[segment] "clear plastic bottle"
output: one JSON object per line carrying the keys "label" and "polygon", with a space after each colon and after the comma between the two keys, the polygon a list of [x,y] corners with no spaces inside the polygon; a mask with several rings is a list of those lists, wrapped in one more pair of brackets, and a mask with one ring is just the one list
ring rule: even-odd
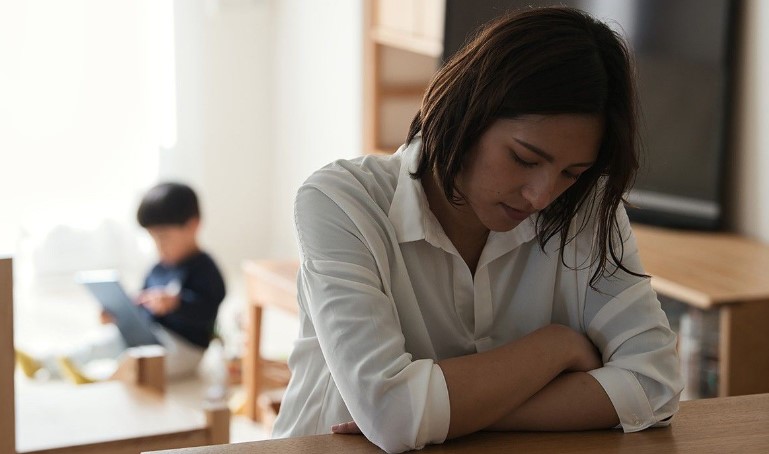
{"label": "clear plastic bottle", "polygon": [[226,403],[228,396],[229,376],[226,357],[223,344],[220,339],[216,338],[211,341],[205,356],[204,367],[206,382],[206,387],[204,399],[208,404],[221,404]]}

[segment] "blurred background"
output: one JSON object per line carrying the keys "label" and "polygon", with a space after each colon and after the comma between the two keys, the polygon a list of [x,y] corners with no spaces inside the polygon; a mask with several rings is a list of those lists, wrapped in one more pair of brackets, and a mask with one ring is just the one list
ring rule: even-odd
{"label": "blurred background", "polygon": [[15,254],[16,281],[17,307],[17,338],[27,339],[40,332],[59,333],[66,339],[76,338],[94,319],[96,305],[83,304],[84,292],[71,281],[76,270],[111,268],[120,270],[130,290],[136,291],[155,257],[152,242],[136,223],[135,213],[142,194],[156,182],[170,179],[189,183],[199,194],[203,212],[202,244],[222,266],[230,290],[226,302],[243,301],[239,267],[245,258],[293,258],[297,255],[292,226],[293,195],[301,182],[315,169],[335,159],[361,155],[362,5],[360,1],[173,0],[42,0],[20,1],[1,0],[0,13],[0,252]]}
{"label": "blurred background", "polygon": [[[224,270],[229,290],[220,322],[235,351],[239,348],[238,330],[244,297],[241,266],[245,259],[294,259],[298,256],[293,233],[293,196],[308,174],[334,159],[354,157],[375,149],[365,102],[375,65],[396,62],[396,70],[384,70],[384,80],[399,68],[413,71],[418,79],[435,70],[442,50],[416,43],[416,52],[429,60],[384,49],[376,62],[366,61],[366,0],[0,0],[0,253],[14,255],[16,279],[16,337],[20,342],[53,342],[64,337],[73,341],[96,322],[98,309],[71,279],[76,270],[114,268],[122,273],[130,290],[137,290],[148,267],[156,260],[150,238],[136,225],[135,212],[143,192],[158,181],[173,180],[189,183],[200,195],[203,213],[202,243]],[[742,0],[735,21],[734,46],[730,48],[730,105],[725,120],[729,126],[723,162],[723,229],[769,243],[769,25],[769,1]],[[278,321],[265,324],[265,346],[274,356],[285,357],[294,334],[293,321],[266,313]],[[410,99],[389,112],[397,116],[394,138],[383,141],[391,152],[414,112],[421,91],[412,89],[389,91],[397,100]],[[383,0],[394,13],[393,23],[413,13],[409,0]],[[385,32],[378,37],[380,45],[389,39]],[[443,4],[432,0],[423,5]]]}
{"label": "blurred background", "polygon": [[251,0],[145,1],[122,0],[2,1],[0,13],[0,128],[0,149],[2,154],[0,250],[16,251],[24,248],[28,239],[33,250],[53,255],[35,261],[36,272],[54,272],[53,258],[60,267],[82,266],[86,260],[131,267],[130,246],[121,258],[94,257],[106,248],[81,244],[77,250],[55,249],[64,245],[47,244],[67,235],[73,242],[84,229],[106,236],[135,233],[134,211],[143,192],[160,179],[186,180],[199,192],[204,211],[204,241],[226,269],[237,269],[242,258],[259,256],[290,257],[296,254],[291,228],[292,193],[311,171],[333,159],[361,154],[361,2],[353,0],[328,2]]}
{"label": "blurred background", "polygon": [[[241,354],[244,295],[241,264],[246,258],[296,258],[292,220],[294,192],[310,172],[335,159],[361,155],[362,7],[361,1],[255,0],[0,0],[0,253],[15,256],[15,342],[33,351],[56,345],[77,345],[98,322],[99,305],[72,279],[77,270],[112,268],[120,271],[129,293],[138,291],[143,277],[156,258],[151,238],[136,224],[135,215],[142,194],[158,181],[184,181],[198,192],[203,213],[202,244],[221,266],[229,289],[218,322],[230,356]],[[296,330],[293,319],[265,313],[264,351],[282,359],[287,355]],[[182,384],[182,393],[197,404],[202,391]],[[246,431],[241,440],[267,435]]]}

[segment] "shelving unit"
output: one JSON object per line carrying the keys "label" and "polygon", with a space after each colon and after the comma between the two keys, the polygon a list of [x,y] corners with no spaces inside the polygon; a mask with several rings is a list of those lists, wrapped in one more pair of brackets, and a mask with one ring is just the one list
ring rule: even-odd
{"label": "shelving unit", "polygon": [[[685,304],[689,315],[701,329],[688,330],[682,326],[684,345],[680,344],[684,369],[690,366],[712,371],[718,397],[769,392],[769,287],[769,246],[739,236],[735,234],[680,231],[637,225],[633,227],[644,269],[652,276],[652,285],[659,294]],[[691,376],[686,380],[690,385],[697,382],[701,377]],[[699,343],[694,348],[690,347],[692,343]],[[708,346],[717,343],[714,349]]]}
{"label": "shelving unit", "polygon": [[365,2],[364,19],[364,153],[393,153],[405,140],[410,123],[420,106],[423,94],[439,64],[442,52],[445,0],[372,0]]}

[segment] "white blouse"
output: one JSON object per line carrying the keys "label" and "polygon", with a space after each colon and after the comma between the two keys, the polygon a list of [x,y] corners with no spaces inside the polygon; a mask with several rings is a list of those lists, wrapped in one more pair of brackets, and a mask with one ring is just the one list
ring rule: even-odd
{"label": "white blouse", "polygon": [[[334,162],[313,174],[298,191],[295,207],[295,220],[301,257],[299,278],[300,332],[289,361],[292,376],[272,433],[276,438],[328,433],[333,424],[354,420],[368,439],[388,452],[399,452],[445,441],[449,425],[449,396],[438,360],[485,351],[506,344],[548,324],[561,323],[587,335],[602,353],[604,366],[589,373],[601,384],[616,409],[624,432],[630,432],[665,423],[677,410],[682,384],[675,347],[676,340],[648,279],[636,277],[620,271],[611,277],[601,277],[596,291],[588,286],[596,264],[592,261],[594,234],[592,222],[563,251],[565,266],[559,258],[557,236],[541,251],[532,218],[505,233],[490,232],[474,276],[428,207],[421,183],[408,175],[416,169],[420,140],[416,140],[390,157],[370,156]],[[625,239],[623,264],[631,270],[642,271],[636,245],[623,208],[616,214]],[[573,221],[572,230],[581,224],[584,214]]]}

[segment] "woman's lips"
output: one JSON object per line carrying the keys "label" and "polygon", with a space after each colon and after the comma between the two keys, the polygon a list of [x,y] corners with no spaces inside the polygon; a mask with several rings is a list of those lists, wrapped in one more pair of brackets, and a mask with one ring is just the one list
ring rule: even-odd
{"label": "woman's lips", "polygon": [[532,212],[525,211],[516,209],[509,206],[503,203],[502,206],[506,213],[509,218],[515,221],[519,222],[524,220],[530,216]]}

